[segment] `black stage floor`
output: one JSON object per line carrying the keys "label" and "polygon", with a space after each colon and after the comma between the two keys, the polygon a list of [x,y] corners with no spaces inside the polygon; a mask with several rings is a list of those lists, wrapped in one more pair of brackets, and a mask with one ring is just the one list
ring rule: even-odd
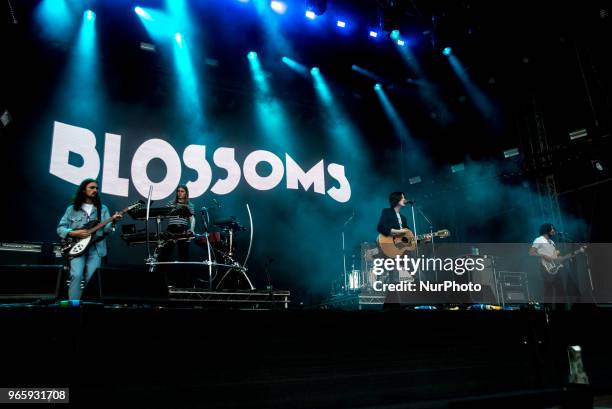
{"label": "black stage floor", "polygon": [[[136,408],[162,407],[167,408],[397,408],[554,407],[564,402],[571,408],[591,407],[592,396],[607,393],[612,389],[612,354],[605,329],[612,318],[612,308],[598,307],[552,313],[548,325],[544,312],[532,310],[508,311],[249,311],[83,305],[77,308],[8,306],[0,308],[3,351],[2,370],[5,386],[70,387],[71,406],[88,407],[96,406]],[[566,346],[580,344],[591,387],[566,387],[568,371]]]}

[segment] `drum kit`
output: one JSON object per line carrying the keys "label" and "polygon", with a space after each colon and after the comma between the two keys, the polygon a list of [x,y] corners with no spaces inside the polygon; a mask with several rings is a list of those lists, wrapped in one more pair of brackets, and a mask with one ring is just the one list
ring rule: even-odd
{"label": "drum kit", "polygon": [[[192,213],[188,206],[180,205],[151,208],[144,206],[133,209],[128,212],[132,219],[145,222],[145,228],[137,231],[134,224],[123,226],[121,237],[128,245],[146,244],[147,252],[146,264],[151,272],[155,271],[158,266],[169,265],[200,266],[208,270],[208,280],[198,280],[207,281],[209,290],[218,289],[231,272],[236,272],[245,278],[251,290],[255,289],[247,274],[247,269],[246,265],[251,251],[253,235],[252,215],[248,203],[246,207],[251,228],[247,255],[241,264],[237,259],[235,240],[238,233],[249,230],[233,217],[217,218],[211,224],[207,207],[203,207],[202,212],[204,219],[204,233],[196,234],[190,231],[175,233],[168,231],[162,231],[162,221],[174,218],[190,218]],[[185,241],[193,242],[198,246],[206,249],[206,259],[199,261],[159,261],[160,252],[169,242],[176,243]],[[149,223],[152,218],[156,223],[155,231],[149,231]],[[218,273],[225,271],[220,279],[216,280]],[[153,252],[150,251],[151,245],[155,246]]]}

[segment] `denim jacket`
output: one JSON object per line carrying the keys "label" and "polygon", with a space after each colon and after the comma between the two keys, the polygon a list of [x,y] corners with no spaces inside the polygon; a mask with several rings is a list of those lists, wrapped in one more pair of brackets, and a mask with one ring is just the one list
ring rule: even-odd
{"label": "denim jacket", "polygon": [[[57,234],[63,239],[65,239],[70,231],[77,230],[79,229],[91,220],[98,219],[97,214],[97,207],[93,207],[91,215],[88,215],[83,209],[75,210],[71,204],[66,210],[57,227]],[[106,256],[107,250],[106,241],[104,237],[112,231],[112,223],[109,223],[101,229],[99,229],[95,234],[97,239],[98,237],[103,238],[94,245],[100,257]],[[100,220],[103,221],[110,217],[108,208],[104,205],[102,205],[101,216]]]}

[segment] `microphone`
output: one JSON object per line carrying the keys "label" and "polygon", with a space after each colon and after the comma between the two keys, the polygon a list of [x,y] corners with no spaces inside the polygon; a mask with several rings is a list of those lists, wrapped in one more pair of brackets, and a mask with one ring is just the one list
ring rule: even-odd
{"label": "microphone", "polygon": [[414,200],[406,200],[405,202],[408,204],[413,205],[417,202]]}

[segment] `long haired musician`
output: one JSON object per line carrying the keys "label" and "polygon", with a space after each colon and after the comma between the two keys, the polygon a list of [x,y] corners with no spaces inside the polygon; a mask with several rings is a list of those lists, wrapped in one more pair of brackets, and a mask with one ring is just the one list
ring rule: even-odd
{"label": "long haired musician", "polygon": [[554,225],[550,223],[543,223],[539,229],[539,236],[533,242],[529,250],[529,255],[540,259],[540,270],[542,278],[544,290],[544,302],[549,305],[558,303],[565,295],[564,285],[562,281],[561,274],[549,272],[546,268],[551,262],[553,266],[555,261],[559,257],[560,253],[557,249],[555,243],[552,239],[556,234],[556,230]]}
{"label": "long haired musician", "polygon": [[[84,239],[92,235],[88,229],[83,228],[88,222],[112,219],[113,222],[122,218],[122,214],[118,211],[111,217],[107,207],[102,204],[98,190],[98,182],[94,179],[86,179],[79,184],[71,204],[66,210],[57,227],[57,234],[64,240],[68,238]],[[110,222],[95,232],[93,243],[83,255],[70,259],[70,282],[68,291],[69,299],[74,300],[80,300],[83,289],[93,274],[100,266],[102,258],[106,256],[107,250],[105,237],[113,231],[113,226]]]}

